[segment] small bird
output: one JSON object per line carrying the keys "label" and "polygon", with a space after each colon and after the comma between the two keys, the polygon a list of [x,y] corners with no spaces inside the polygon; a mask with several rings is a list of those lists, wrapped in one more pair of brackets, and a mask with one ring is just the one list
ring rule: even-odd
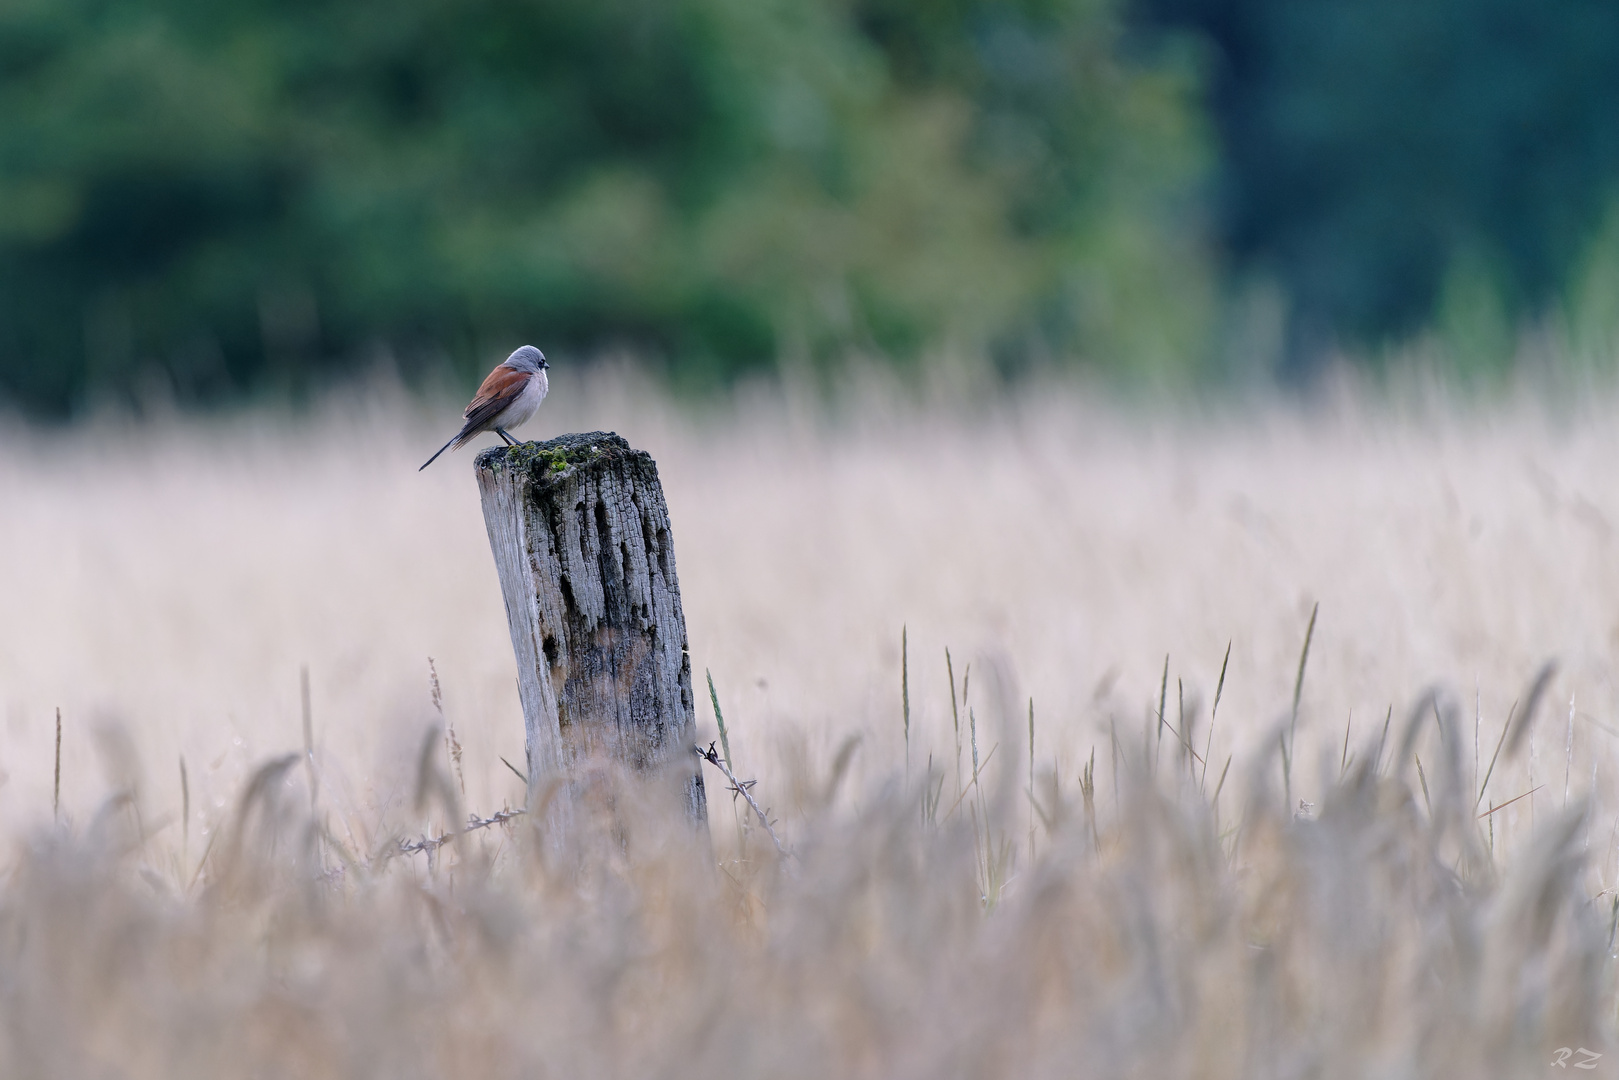
{"label": "small bird", "polygon": [[539,349],[526,345],[515,351],[486,377],[464,413],[464,424],[460,431],[418,470],[423,470],[447,449],[464,445],[481,432],[494,431],[509,445],[516,444],[505,428],[518,426],[528,421],[538,409],[548,392],[547,361]]}

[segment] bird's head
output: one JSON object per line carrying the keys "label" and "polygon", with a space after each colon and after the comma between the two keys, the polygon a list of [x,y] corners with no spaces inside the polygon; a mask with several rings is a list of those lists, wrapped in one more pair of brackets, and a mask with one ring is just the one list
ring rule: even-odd
{"label": "bird's head", "polygon": [[505,365],[516,370],[530,374],[543,370],[547,370],[549,366],[542,352],[534,346],[525,345],[514,351],[505,361]]}

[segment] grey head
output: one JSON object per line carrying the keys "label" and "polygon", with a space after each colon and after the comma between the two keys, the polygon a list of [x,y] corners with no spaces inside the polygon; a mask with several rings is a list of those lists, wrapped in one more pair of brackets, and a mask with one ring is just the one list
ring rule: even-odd
{"label": "grey head", "polygon": [[543,370],[547,370],[549,366],[542,352],[534,346],[526,345],[517,349],[504,361],[504,365],[518,371],[531,374]]}

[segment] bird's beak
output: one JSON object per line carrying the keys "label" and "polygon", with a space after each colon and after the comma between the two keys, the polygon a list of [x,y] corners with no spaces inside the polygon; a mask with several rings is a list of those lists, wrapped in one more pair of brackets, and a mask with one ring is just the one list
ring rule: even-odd
{"label": "bird's beak", "polygon": [[542,359],[539,364],[540,370],[549,370],[549,365],[546,360]]}

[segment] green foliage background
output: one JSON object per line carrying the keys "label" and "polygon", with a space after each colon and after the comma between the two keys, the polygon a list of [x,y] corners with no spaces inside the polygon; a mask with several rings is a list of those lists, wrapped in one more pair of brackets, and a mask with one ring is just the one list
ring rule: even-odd
{"label": "green foliage background", "polygon": [[1192,185],[1206,161],[1188,66],[1123,61],[1119,13],[1105,0],[910,3],[899,0],[347,0],[10,0],[0,8],[0,393],[52,413],[156,378],[184,399],[207,400],[250,387],[301,387],[322,366],[357,362],[384,345],[409,368],[454,363],[470,372],[520,340],[572,355],[625,345],[697,381],[867,351],[908,364],[950,348],[1014,366],[1043,355],[1081,355],[1098,364],[1148,372],[1193,363],[1209,303]]}
{"label": "green foliage background", "polygon": [[0,400],[54,416],[155,386],[183,401],[208,402],[251,391],[297,392],[329,373],[391,355],[407,371],[473,377],[513,344],[535,341],[564,363],[619,349],[665,365],[675,381],[708,386],[751,370],[815,370],[855,355],[911,368],[949,358],[1013,373],[1031,365],[1079,365],[1150,384],[1308,370],[1338,347],[1387,357],[1388,345],[1436,334],[1459,367],[1499,371],[1511,362],[1524,325],[1555,315],[1576,352],[1608,364],[1619,345],[1619,215],[1611,212],[1619,159],[1619,10],[1607,0],[1571,0],[1554,8],[1524,0],[1134,0],[906,0],[67,0],[0,0]]}
{"label": "green foliage background", "polygon": [[1206,95],[1222,149],[1214,191],[1222,239],[1233,264],[1284,282],[1291,307],[1286,364],[1305,367],[1337,341],[1376,343],[1412,335],[1435,321],[1465,367],[1512,348],[1510,334],[1490,331],[1536,318],[1593,282],[1592,259],[1612,261],[1616,251],[1599,240],[1619,173],[1619,7],[1609,0],[1419,0],[1143,0],[1161,24],[1195,31],[1210,45]]}

